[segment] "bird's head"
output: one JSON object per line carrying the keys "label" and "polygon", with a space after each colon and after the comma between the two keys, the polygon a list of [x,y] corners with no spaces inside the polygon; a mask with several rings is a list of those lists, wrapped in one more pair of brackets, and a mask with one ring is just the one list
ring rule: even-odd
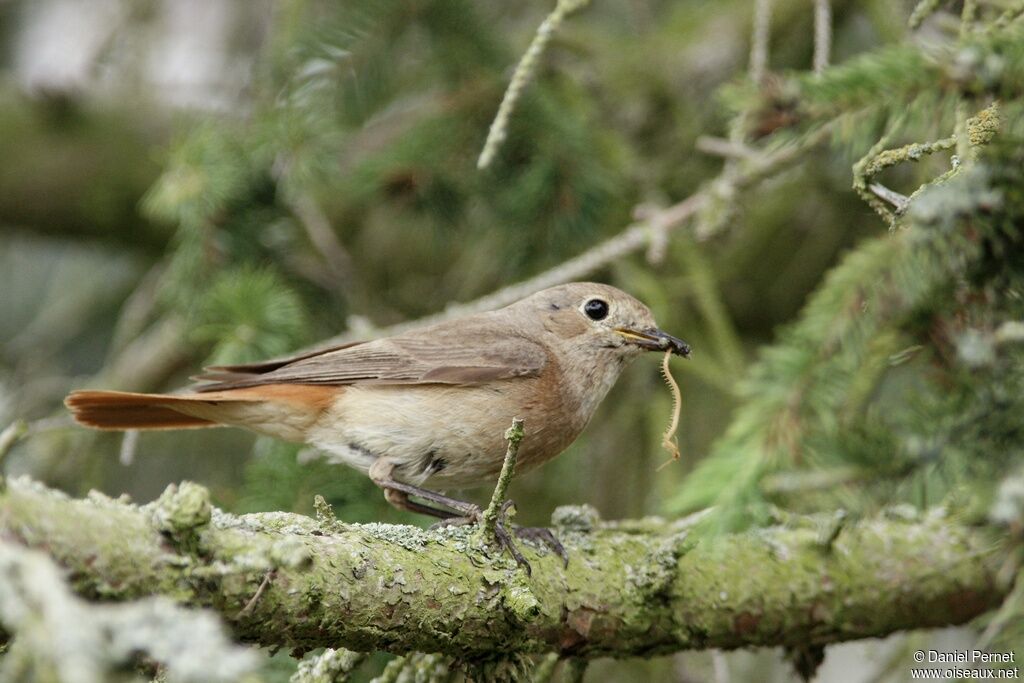
{"label": "bird's head", "polygon": [[649,308],[630,295],[614,287],[596,283],[570,283],[542,290],[513,306],[523,306],[539,316],[546,331],[564,340],[574,347],[584,351],[611,353],[624,359],[635,356],[642,351],[670,351],[677,356],[688,357],[691,349],[686,342],[663,331],[659,328]]}

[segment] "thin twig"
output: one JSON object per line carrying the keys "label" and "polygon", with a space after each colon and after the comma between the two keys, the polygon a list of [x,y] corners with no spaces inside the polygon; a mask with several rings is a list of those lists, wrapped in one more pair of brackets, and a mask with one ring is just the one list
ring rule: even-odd
{"label": "thin twig", "polygon": [[61,429],[71,428],[75,424],[71,416],[63,413],[58,415],[29,422],[22,420],[17,420],[0,432],[0,461],[20,441],[44,432]]}
{"label": "thin twig", "polygon": [[895,133],[902,124],[905,115],[900,114],[891,122],[887,129],[865,154],[862,158],[853,164],[852,169],[853,182],[852,187],[857,194],[888,223],[892,224],[895,216],[891,210],[868,189],[869,182],[872,177],[886,166],[879,166],[880,163],[889,163],[886,161],[880,162],[882,156]]}
{"label": "thin twig", "polygon": [[820,75],[829,65],[832,39],[832,17],[830,0],[814,0],[814,42],[813,69],[816,75]]}
{"label": "thin twig", "polygon": [[912,30],[917,29],[923,23],[926,18],[932,14],[942,5],[944,0],[920,0],[914,8],[908,21],[908,27]]}
{"label": "thin twig", "polygon": [[555,8],[545,19],[537,31],[530,45],[516,67],[490,128],[477,165],[480,170],[489,166],[507,135],[509,120],[519,99],[535,73],[541,57],[547,46],[567,15],[587,5],[590,0],[558,0]]}
{"label": "thin twig", "polygon": [[144,332],[147,324],[152,318],[157,307],[166,266],[161,262],[157,262],[142,278],[121,307],[114,325],[106,363],[111,364],[113,358]]}
{"label": "thin twig", "polygon": [[[957,148],[957,157],[954,161],[954,169],[966,159],[967,154],[978,147],[989,143],[1000,129],[999,103],[994,102],[974,116],[967,118],[964,102],[957,103],[956,131],[954,135],[933,142],[908,144],[897,148],[885,149],[896,131],[902,124],[903,116],[898,117],[890,126],[888,130],[853,167],[853,189],[890,224],[903,212],[913,199],[926,185],[922,185],[915,193],[907,197],[880,184],[870,182],[874,176],[886,169],[910,161],[915,162],[928,155]],[[889,209],[886,202],[896,207],[896,212]]]}
{"label": "thin twig", "polygon": [[831,552],[836,541],[842,532],[851,521],[848,513],[844,509],[840,509],[835,512],[833,516],[819,531],[817,540],[817,545],[825,552]]}
{"label": "thin twig", "polygon": [[964,0],[961,13],[960,38],[966,38],[970,33],[976,20],[977,16],[978,5],[977,0]]}
{"label": "thin twig", "polygon": [[[967,101],[961,96],[955,106],[955,118],[954,135],[956,147],[956,158],[953,163],[957,165],[967,162],[971,146],[968,131],[968,113],[969,109]],[[961,13],[961,21],[959,35],[961,42],[969,36],[977,14],[977,0],[964,0]]]}
{"label": "thin twig", "polygon": [[[695,238],[699,241],[710,239],[732,223],[737,211],[737,201],[744,190],[783,170],[807,152],[828,140],[837,125],[838,119],[833,119],[796,140],[785,143],[771,150],[765,150],[747,159],[728,159],[720,175],[708,183],[702,190],[705,200],[699,209],[701,214],[694,232]],[[738,134],[736,139],[742,139]]]}
{"label": "thin twig", "polygon": [[242,609],[236,616],[236,620],[240,619],[250,613],[271,582],[276,570],[270,570],[265,574],[261,583],[254,594]]}
{"label": "thin twig", "polygon": [[867,189],[881,199],[893,205],[898,213],[902,213],[906,208],[909,202],[909,198],[901,193],[894,191],[879,183],[870,183]]}
{"label": "thin twig", "polygon": [[134,461],[139,441],[140,430],[128,430],[123,433],[121,445],[119,452],[119,463],[123,466],[130,466]]}
{"label": "thin twig", "polygon": [[768,475],[762,479],[760,486],[763,492],[768,496],[778,496],[832,489],[841,486],[871,481],[876,475],[864,468],[853,466],[837,466],[830,469],[820,469],[780,473]]}
{"label": "thin twig", "polygon": [[649,236],[648,247],[645,256],[648,264],[654,266],[660,264],[664,259],[667,252],[669,241],[668,230],[663,226],[652,223]]}
{"label": "thin twig", "polygon": [[1004,29],[1024,12],[1024,1],[1020,0],[1016,0],[1004,10],[992,25],[993,29]]}
{"label": "thin twig", "polygon": [[327,275],[336,286],[346,291],[351,289],[354,281],[353,260],[338,238],[327,216],[317,203],[307,194],[301,193],[288,202],[290,209],[304,229],[312,244],[328,267]]}
{"label": "thin twig", "polygon": [[0,434],[0,461],[6,455],[15,444],[28,434],[29,429],[27,423],[23,420],[17,420],[6,427]]}
{"label": "thin twig", "polygon": [[695,142],[695,148],[699,151],[709,154],[726,158],[748,159],[756,153],[753,149],[739,142],[727,139],[712,136],[702,135]]}
{"label": "thin twig", "polygon": [[755,83],[760,84],[763,80],[767,69],[769,58],[770,25],[772,0],[755,0],[749,66],[749,77]]}
{"label": "thin twig", "polygon": [[506,430],[504,436],[508,443],[506,454],[500,474],[489,504],[482,516],[482,525],[483,533],[488,537],[493,537],[498,522],[508,489],[514,474],[520,444],[524,436],[524,420],[515,416],[512,421],[512,426]]}
{"label": "thin twig", "polygon": [[157,319],[144,331],[140,333],[114,356],[108,359],[103,368],[91,378],[90,383],[117,388],[140,390],[157,385],[175,369],[188,354],[188,345],[182,342],[185,336],[185,324],[182,318],[172,314]]}

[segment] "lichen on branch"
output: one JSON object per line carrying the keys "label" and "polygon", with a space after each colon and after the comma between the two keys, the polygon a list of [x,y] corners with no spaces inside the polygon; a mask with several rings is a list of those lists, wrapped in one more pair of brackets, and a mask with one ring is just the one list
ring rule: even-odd
{"label": "lichen on branch", "polygon": [[0,681],[74,681],[78,683],[142,680],[125,674],[147,658],[162,665],[168,681],[183,683],[235,683],[252,679],[259,660],[254,653],[232,643],[214,614],[184,609],[161,595],[117,605],[90,604],[71,594],[54,563],[44,553],[0,540],[0,626],[17,636],[0,663]]}
{"label": "lichen on branch", "polygon": [[278,512],[235,516],[205,505],[205,490],[192,483],[170,488],[156,503],[140,506],[99,496],[76,501],[25,479],[12,479],[0,496],[0,534],[10,541],[44,550],[67,570],[72,588],[85,598],[121,601],[162,594],[180,603],[216,609],[241,640],[302,650],[343,646],[356,651],[437,652],[468,660],[504,653],[554,652],[573,657],[654,655],[684,649],[829,643],[884,635],[900,630],[962,623],[998,605],[1009,589],[996,579],[1004,554],[982,529],[970,527],[937,512],[913,519],[881,517],[844,525],[825,547],[817,520],[698,540],[686,523],[652,519],[603,524],[587,509],[563,508],[555,512],[556,530],[572,557],[569,568],[543,548],[523,547],[535,571],[528,579],[507,556],[480,549],[467,527],[429,531],[387,524],[345,524]]}

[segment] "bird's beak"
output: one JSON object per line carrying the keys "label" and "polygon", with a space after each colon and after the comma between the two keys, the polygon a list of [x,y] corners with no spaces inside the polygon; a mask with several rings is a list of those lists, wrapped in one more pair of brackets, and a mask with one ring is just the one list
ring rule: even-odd
{"label": "bird's beak", "polygon": [[691,350],[689,345],[684,341],[656,328],[648,328],[641,330],[636,330],[624,328],[616,328],[615,332],[622,336],[629,342],[647,350],[656,351],[663,351],[670,350],[674,354],[685,358],[689,357]]}

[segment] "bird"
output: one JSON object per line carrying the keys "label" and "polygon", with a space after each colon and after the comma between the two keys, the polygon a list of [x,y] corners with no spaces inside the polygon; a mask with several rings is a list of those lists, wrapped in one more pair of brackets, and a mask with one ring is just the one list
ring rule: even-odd
{"label": "bird", "polygon": [[[100,430],[156,430],[235,426],[284,440],[309,444],[324,452],[330,462],[347,464],[368,475],[394,507],[439,518],[447,525],[480,522],[481,507],[446,495],[443,491],[495,484],[506,454],[505,428],[515,416],[525,421],[526,435],[519,447],[516,475],[532,470],[564,451],[580,435],[625,367],[646,350],[690,357],[689,344],[661,330],[647,305],[609,284],[574,282],[544,289],[500,309],[446,320],[387,337],[336,346],[287,358],[249,364],[210,367],[193,379],[202,383],[186,392],[165,394],[83,390],[70,393],[64,401],[78,423]],[[567,554],[549,529],[516,528],[516,536],[545,542],[567,561]],[[529,567],[501,522],[497,530],[500,541],[529,573]]]}

